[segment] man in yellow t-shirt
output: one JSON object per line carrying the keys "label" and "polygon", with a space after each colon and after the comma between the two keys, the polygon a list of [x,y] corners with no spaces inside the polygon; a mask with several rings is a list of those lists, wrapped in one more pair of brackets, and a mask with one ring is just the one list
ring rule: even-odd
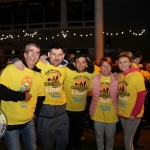
{"label": "man in yellow t-shirt", "polygon": [[[64,83],[66,69],[67,61],[63,60],[63,59],[65,55],[64,50],[61,45],[57,44],[53,44],[55,45],[52,45],[48,53],[48,57],[46,59],[46,63],[39,61],[36,65],[37,67],[41,69],[41,73],[43,78],[44,89],[45,93],[45,100],[43,101],[43,105],[39,114],[38,121],[38,133],[43,149],[46,150],[50,149],[50,150],[54,149],[54,145],[55,145],[57,150],[58,149],[65,150],[68,143],[69,122],[69,119],[66,110],[66,98],[65,94],[63,90],[63,81]],[[45,61],[45,57],[44,55],[44,59]],[[17,65],[17,61],[15,64]]]}
{"label": "man in yellow t-shirt", "polygon": [[18,70],[13,64],[8,65],[4,70],[1,76],[0,81],[0,92],[1,104],[0,108],[4,113],[7,119],[7,121],[8,127],[5,135],[4,136],[4,141],[7,148],[7,149],[12,150],[17,150],[21,149],[20,142],[20,135],[21,135],[24,145],[25,149],[30,150],[36,150],[37,146],[36,145],[36,138],[34,121],[34,117],[38,116],[43,100],[45,99],[44,94],[44,87],[42,84],[42,77],[40,73],[40,71],[35,65],[37,62],[39,58],[40,54],[40,47],[35,44],[31,43],[27,45],[26,44],[24,55],[24,60],[23,62],[26,67],[23,71]]}
{"label": "man in yellow t-shirt", "polygon": [[94,76],[95,74],[94,70],[94,66],[92,62],[86,57],[87,56],[82,54],[80,55],[76,55],[70,59],[68,60],[68,64],[66,70],[66,77],[64,81],[64,86],[63,88],[66,95],[66,99],[67,103],[66,104],[66,108],[69,118],[70,123],[69,126],[69,143],[67,147],[67,150],[74,149],[81,149],[81,137],[82,135],[84,122],[85,114],[86,99],[88,91],[88,88],[90,84],[91,80]]}

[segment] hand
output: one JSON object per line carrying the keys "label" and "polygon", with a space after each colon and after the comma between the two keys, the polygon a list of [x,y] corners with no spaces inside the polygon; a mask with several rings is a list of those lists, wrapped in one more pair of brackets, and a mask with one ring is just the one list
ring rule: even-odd
{"label": "hand", "polygon": [[114,76],[115,76],[118,81],[119,79],[119,74],[115,72],[114,71]]}
{"label": "hand", "polygon": [[42,55],[40,58],[40,60],[44,63],[48,62],[46,60],[47,56],[46,55]]}
{"label": "hand", "polygon": [[28,92],[26,92],[25,95],[25,101],[29,101],[32,97],[32,95]]}
{"label": "hand", "polygon": [[131,115],[129,118],[129,120],[135,120],[135,117]]}
{"label": "hand", "polygon": [[20,70],[23,71],[25,67],[21,60],[17,60],[19,61],[14,62],[15,67]]}

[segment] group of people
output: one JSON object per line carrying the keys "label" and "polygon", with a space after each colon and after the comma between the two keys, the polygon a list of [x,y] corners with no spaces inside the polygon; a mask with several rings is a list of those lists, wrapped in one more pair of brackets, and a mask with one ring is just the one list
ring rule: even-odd
{"label": "group of people", "polygon": [[104,132],[106,137],[106,149],[109,150],[113,149],[114,137],[116,130],[116,124],[120,119],[124,133],[124,144],[126,150],[131,150],[138,149],[138,145],[133,147],[134,142],[133,138],[140,123],[144,112],[144,104],[146,92],[144,78],[136,64],[137,60],[131,52],[122,52],[118,58],[118,67],[119,72],[112,72],[113,68],[112,59],[109,57],[104,57],[99,60],[99,71],[96,71],[94,65],[86,55],[73,55],[68,61],[64,60],[65,55],[63,47],[58,44],[54,44],[50,49],[47,56],[40,56],[40,47],[33,43],[26,45],[24,53],[24,61],[17,58],[12,61],[13,64],[7,66],[0,77],[0,97],[1,101],[0,108],[3,111],[7,118],[8,126],[6,133],[4,136],[4,141],[8,150],[21,150],[20,141],[20,134],[21,136],[26,150],[36,150],[36,139],[34,118],[38,118],[37,125],[38,134],[43,150],[54,150],[54,146],[56,150],[81,150],[81,138],[84,126],[85,110],[87,102],[87,96],[90,90],[92,93],[91,100],[89,106],[89,113],[93,122],[95,131],[97,147],[98,150],[104,150]]}

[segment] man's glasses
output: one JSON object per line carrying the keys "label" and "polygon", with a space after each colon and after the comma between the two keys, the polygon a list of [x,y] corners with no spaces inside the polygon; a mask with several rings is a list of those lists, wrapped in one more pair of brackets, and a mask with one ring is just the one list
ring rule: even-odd
{"label": "man's glasses", "polygon": [[40,55],[40,52],[35,52],[32,50],[30,50],[25,53],[28,53],[30,55],[36,54],[34,55],[38,56]]}

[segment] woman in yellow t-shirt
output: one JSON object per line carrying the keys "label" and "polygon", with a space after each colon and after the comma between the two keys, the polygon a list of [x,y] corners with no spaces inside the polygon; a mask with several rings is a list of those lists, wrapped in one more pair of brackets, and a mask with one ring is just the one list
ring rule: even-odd
{"label": "woman in yellow t-shirt", "polygon": [[128,55],[124,54],[125,55],[120,55],[118,59],[118,65],[122,73],[120,73],[119,78],[119,107],[118,105],[119,111],[119,115],[122,126],[124,133],[124,138],[125,150],[133,150],[133,138],[139,124],[143,115],[144,110],[144,106],[145,92],[145,88],[143,75],[139,72],[139,68],[131,67],[131,59]]}
{"label": "woman in yellow t-shirt", "polygon": [[91,86],[93,95],[92,100],[90,106],[90,112],[91,118],[94,122],[94,125],[96,137],[97,146],[98,150],[104,150],[104,144],[103,140],[104,136],[104,132],[105,132],[106,140],[106,149],[113,149],[113,145],[114,137],[116,129],[116,124],[118,121],[118,81],[113,74],[112,72],[111,74],[112,65],[112,61],[110,57],[105,57],[101,59],[100,64],[101,69],[101,73],[95,76],[92,81]]}

